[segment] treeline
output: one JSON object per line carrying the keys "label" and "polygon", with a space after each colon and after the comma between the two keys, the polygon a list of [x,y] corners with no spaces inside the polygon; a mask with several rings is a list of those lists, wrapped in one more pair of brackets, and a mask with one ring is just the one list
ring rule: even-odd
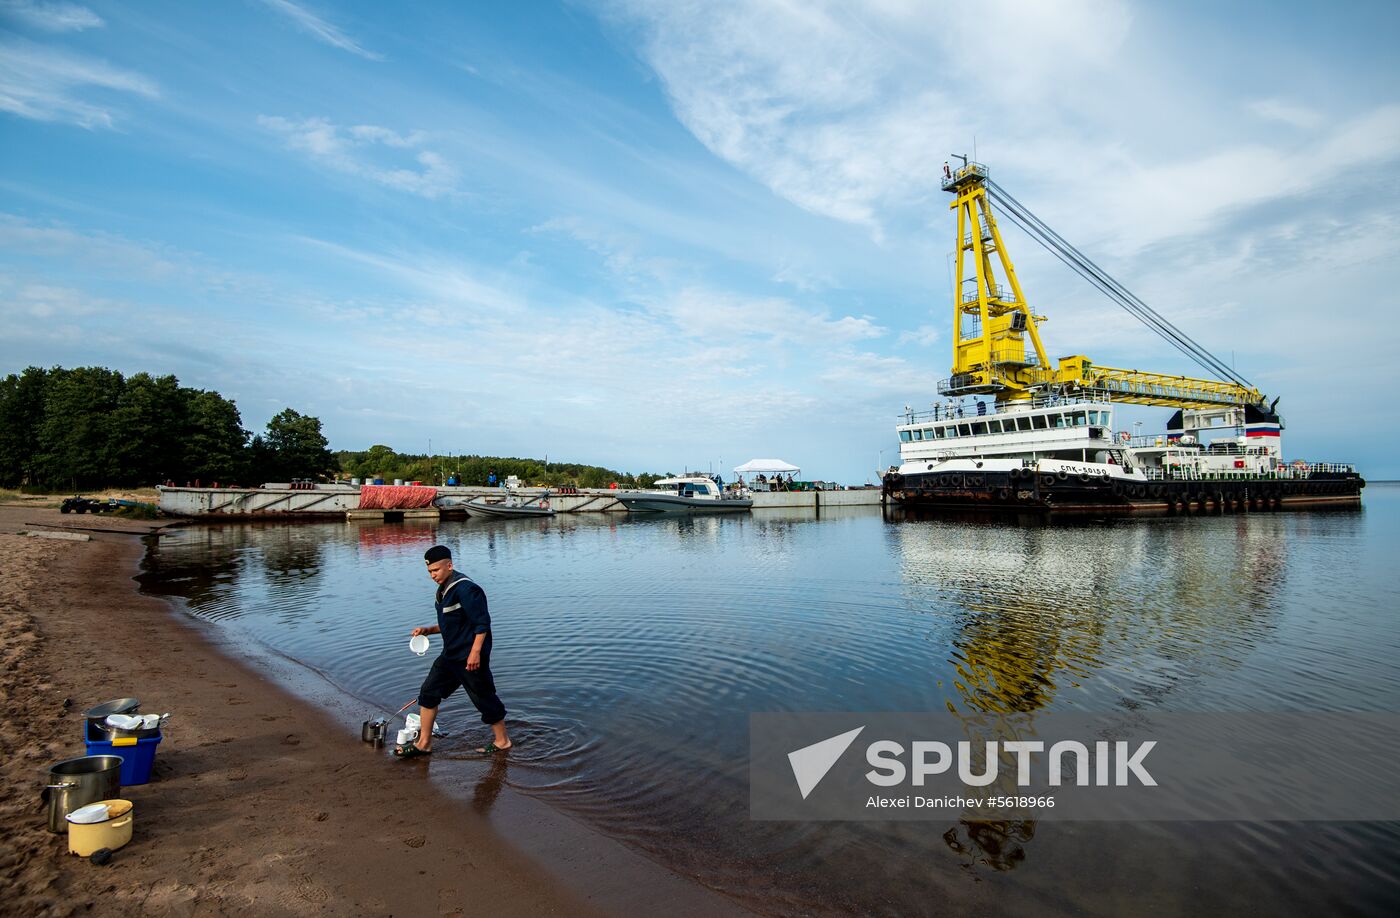
{"label": "treeline", "polygon": [[596,466],[542,461],[533,459],[469,455],[461,456],[429,456],[425,454],[399,454],[387,445],[376,445],[365,451],[340,451],[334,454],[344,476],[363,479],[384,478],[387,482],[399,479],[437,485],[454,478],[462,485],[487,485],[490,473],[495,472],[498,483],[515,474],[524,485],[556,487],[570,485],[579,487],[606,488],[615,482],[621,487],[646,487],[665,475],[648,473],[632,475]]}
{"label": "treeline", "polygon": [[333,476],[338,469],[316,418],[286,409],[271,420],[261,435],[244,429],[236,403],[215,392],[181,386],[175,376],[140,373],[129,376],[102,367],[28,369],[0,380],[0,486],[52,491],[147,486],[169,481],[232,484]]}

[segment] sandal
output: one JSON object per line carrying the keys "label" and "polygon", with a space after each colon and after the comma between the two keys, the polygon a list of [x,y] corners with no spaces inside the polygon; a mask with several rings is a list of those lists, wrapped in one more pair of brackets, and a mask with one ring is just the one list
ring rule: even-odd
{"label": "sandal", "polygon": [[431,750],[424,750],[413,744],[404,744],[396,747],[394,753],[395,757],[407,759],[432,755]]}
{"label": "sandal", "polygon": [[492,742],[483,747],[479,747],[475,750],[478,754],[487,755],[504,752],[507,752],[514,747],[513,743],[509,746],[502,748],[497,746]]}

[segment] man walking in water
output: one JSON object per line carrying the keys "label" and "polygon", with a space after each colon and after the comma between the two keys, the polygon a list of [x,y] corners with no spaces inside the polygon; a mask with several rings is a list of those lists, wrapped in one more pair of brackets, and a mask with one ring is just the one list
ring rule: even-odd
{"label": "man walking in water", "polygon": [[461,685],[480,713],[482,722],[492,727],[495,740],[477,751],[483,754],[502,752],[512,747],[504,723],[506,711],[497,694],[489,666],[492,641],[486,595],[480,586],[464,575],[454,571],[450,549],[439,544],[429,549],[424,555],[429,575],[438,585],[436,596],[437,625],[414,628],[411,635],[442,634],[443,648],[420,689],[421,729],[415,744],[397,747],[395,754],[403,759],[431,755],[432,729],[439,704]]}

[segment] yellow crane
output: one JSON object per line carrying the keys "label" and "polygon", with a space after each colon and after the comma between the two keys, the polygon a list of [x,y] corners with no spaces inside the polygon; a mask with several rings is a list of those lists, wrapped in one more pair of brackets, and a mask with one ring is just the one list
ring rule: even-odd
{"label": "yellow crane", "polygon": [[[1273,413],[1261,391],[1133,295],[992,181],[985,165],[962,158],[963,166],[946,172],[942,187],[956,196],[951,208],[957,210],[957,243],[952,376],[938,385],[941,395],[990,394],[999,402],[1023,400],[1049,391],[1096,396],[1118,402],[1191,409],[1252,406]],[[1099,366],[1082,355],[1060,358],[1052,364],[1040,339],[1039,324],[1047,320],[1030,310],[991,208],[993,199],[1000,210],[1052,253],[1218,379],[1209,379]]]}

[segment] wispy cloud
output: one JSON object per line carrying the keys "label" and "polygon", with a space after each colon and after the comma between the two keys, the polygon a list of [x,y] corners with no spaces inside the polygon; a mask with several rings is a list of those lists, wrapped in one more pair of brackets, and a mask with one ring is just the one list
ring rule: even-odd
{"label": "wispy cloud", "polygon": [[700,287],[691,287],[651,297],[650,307],[653,313],[667,318],[681,334],[691,338],[708,340],[719,330],[739,330],[754,341],[791,344],[812,349],[882,337],[887,331],[867,316],[842,316],[834,318],[828,313],[803,307],[782,297],[755,297]]}
{"label": "wispy cloud", "polygon": [[1251,113],[1264,120],[1280,122],[1297,128],[1310,129],[1318,127],[1323,121],[1321,113],[1307,107],[1279,99],[1264,99],[1251,102],[1247,108]]}
{"label": "wispy cloud", "polygon": [[112,66],[102,61],[22,41],[0,43],[0,110],[36,120],[69,122],[87,128],[114,127],[114,111],[87,95],[93,92],[109,91],[149,98],[158,97],[159,90],[155,82],[140,74]]}
{"label": "wispy cloud", "polygon": [[[346,174],[362,177],[384,186],[430,199],[456,194],[457,171],[444,157],[433,151],[421,148],[426,138],[420,131],[405,135],[374,125],[339,126],[323,118],[312,118],[296,121],[281,117],[263,115],[257,119],[261,126],[281,136],[289,148],[305,154],[314,161]],[[385,161],[384,150],[410,151],[417,168],[409,168]]]}
{"label": "wispy cloud", "polygon": [[967,43],[964,30],[949,28],[950,21],[966,14],[964,8],[949,5],[943,14],[923,3],[887,3],[859,9],[835,2],[749,4],[717,7],[712,4],[623,2],[619,8],[645,26],[644,57],[661,78],[678,118],[707,147],[805,210],[868,227],[881,238],[886,209],[934,194],[944,149],[975,134],[977,117],[966,105],[963,80],[974,81],[978,95],[1021,100],[1041,99],[1050,88],[1105,66],[1123,40],[1129,17],[1114,0],[1068,0],[1054,6],[994,1],[978,6],[980,31],[997,36],[996,67],[987,66],[980,43]]}
{"label": "wispy cloud", "polygon": [[915,329],[901,333],[898,339],[900,345],[913,344],[923,347],[929,347],[939,343],[942,339],[942,333],[937,326],[930,324],[924,324]]}
{"label": "wispy cloud", "polygon": [[1173,72],[1128,59],[1134,16],[1125,0],[1066,0],[1052,4],[992,0],[978,7],[977,30],[995,37],[995,66],[988,64],[984,43],[966,41],[965,5],[890,1],[858,8],[836,2],[746,4],[737,6],[620,0],[612,6],[629,22],[641,24],[644,59],[660,77],[677,118],[711,151],[807,211],[868,227],[875,238],[937,197],[941,161],[980,133],[998,171],[1046,184],[1046,209],[1083,217],[1083,228],[1066,219],[1059,228],[1082,232],[1077,241],[1106,242],[1122,255],[1171,237],[1198,231],[1225,212],[1297,195],[1327,179],[1316,163],[1345,167],[1385,162],[1400,156],[1397,108],[1383,104],[1338,123],[1303,105],[1283,98],[1239,100],[1234,110],[1302,131],[1310,144],[1236,128],[1214,144],[1129,146],[1124,140],[1123,113],[1178,106],[1204,120],[1200,99],[1176,87]]}
{"label": "wispy cloud", "polygon": [[367,50],[334,25],[317,16],[305,8],[288,0],[261,0],[265,5],[290,19],[306,32],[323,43],[373,61],[383,61],[384,57],[377,53]]}
{"label": "wispy cloud", "polygon": [[0,16],[13,19],[43,30],[53,32],[79,31],[91,28],[99,28],[105,25],[101,17],[88,8],[73,3],[61,2],[42,3],[31,0],[0,0]]}

